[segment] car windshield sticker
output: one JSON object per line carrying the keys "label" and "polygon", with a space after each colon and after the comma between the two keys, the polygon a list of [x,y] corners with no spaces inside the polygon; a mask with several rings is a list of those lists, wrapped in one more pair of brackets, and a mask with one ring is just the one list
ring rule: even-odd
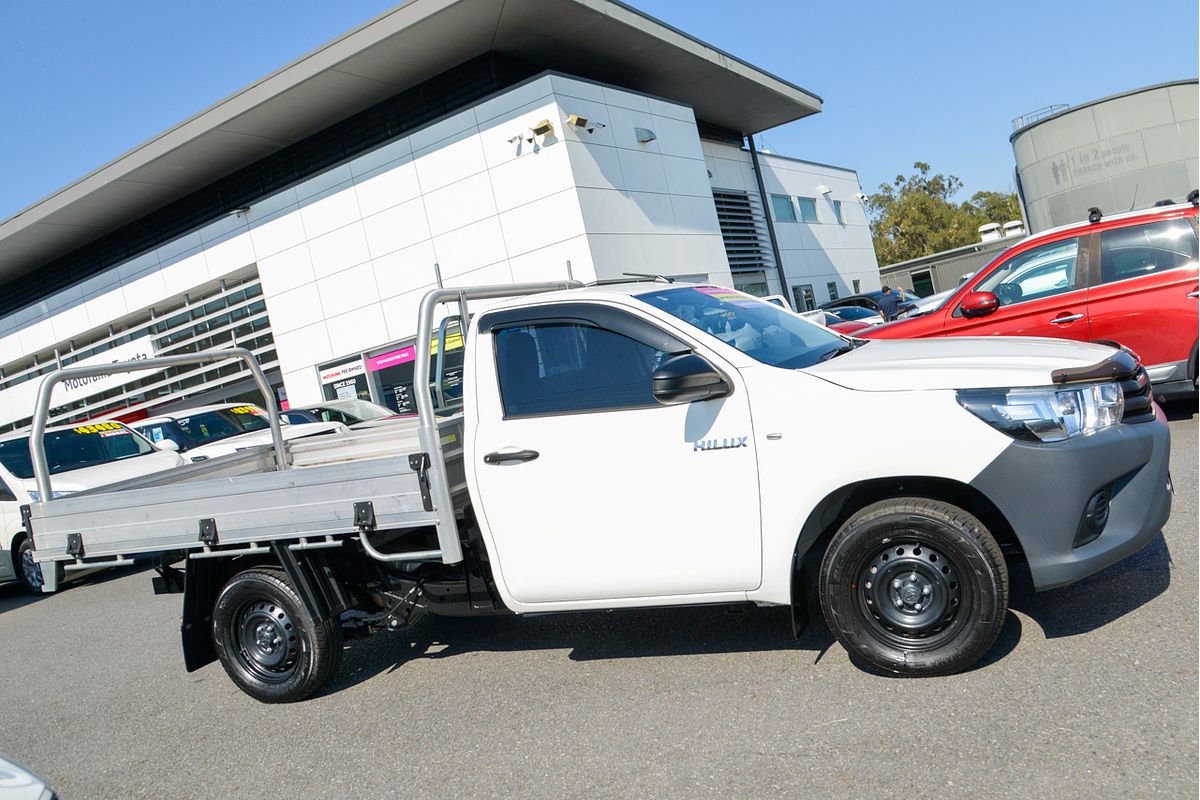
{"label": "car windshield sticker", "polygon": [[108,431],[122,431],[121,424],[110,422],[98,423],[75,427],[72,432],[79,434],[91,434],[102,433]]}
{"label": "car windshield sticker", "polygon": [[265,415],[265,412],[253,406],[243,406],[239,407],[235,407],[230,409],[233,414],[246,415],[248,414],[261,416]]}

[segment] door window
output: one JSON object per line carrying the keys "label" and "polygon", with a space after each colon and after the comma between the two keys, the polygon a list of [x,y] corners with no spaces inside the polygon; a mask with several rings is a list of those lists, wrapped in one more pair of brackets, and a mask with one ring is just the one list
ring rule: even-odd
{"label": "door window", "polygon": [[1191,225],[1184,218],[1106,231],[1101,234],[1101,283],[1111,283],[1193,264],[1197,259],[1197,237]]}
{"label": "door window", "polygon": [[506,417],[583,412],[656,405],[652,392],[652,375],[665,357],[663,352],[612,331],[579,323],[538,323],[502,328],[495,333],[496,357],[500,389]]}
{"label": "door window", "polygon": [[15,501],[16,499],[14,494],[1,477],[0,480],[0,502],[7,501]]}
{"label": "door window", "polygon": [[995,293],[1001,307],[1059,295],[1076,289],[1076,270],[1079,245],[1077,238],[1047,244],[1024,252],[1006,262],[994,271],[975,290]]}

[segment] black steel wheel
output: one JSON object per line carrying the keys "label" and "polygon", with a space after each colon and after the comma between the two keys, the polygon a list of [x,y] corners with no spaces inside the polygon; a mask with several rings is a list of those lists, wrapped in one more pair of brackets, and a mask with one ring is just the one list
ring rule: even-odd
{"label": "black steel wheel", "polygon": [[830,543],[823,560],[819,582],[822,610],[832,631],[855,659],[878,671],[905,676],[950,674],[968,668],[988,651],[1002,627],[1007,608],[1008,580],[1006,565],[995,540],[975,516],[947,503],[921,498],[897,498],[870,505],[849,518]]}
{"label": "black steel wheel", "polygon": [[234,575],[221,591],[213,611],[213,638],[218,657],[229,676],[243,691],[264,702],[290,702],[303,699],[319,689],[336,671],[341,655],[341,628],[338,620],[316,621],[306,613],[297,593],[280,569],[254,568]]}

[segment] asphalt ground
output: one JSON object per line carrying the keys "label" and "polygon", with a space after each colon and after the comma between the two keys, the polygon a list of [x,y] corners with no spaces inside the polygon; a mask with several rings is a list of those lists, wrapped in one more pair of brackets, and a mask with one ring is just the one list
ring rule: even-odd
{"label": "asphalt ground", "polygon": [[56,595],[29,599],[13,587],[0,589],[0,751],[42,774],[65,800],[77,798],[695,797],[1196,797],[1198,745],[1197,416],[1195,403],[1170,406],[1175,507],[1163,534],[1138,554],[1071,587],[1036,595],[1022,570],[1014,570],[1011,611],[998,643],[976,669],[947,679],[905,680],[874,676],[854,666],[818,618],[799,642],[790,639],[788,610],[703,608],[464,620],[428,618],[411,631],[350,642],[337,681],[314,699],[287,706],[261,705],[236,690],[217,663],[190,675],[183,670],[178,643],[179,596],[153,596],[149,570],[102,572]]}

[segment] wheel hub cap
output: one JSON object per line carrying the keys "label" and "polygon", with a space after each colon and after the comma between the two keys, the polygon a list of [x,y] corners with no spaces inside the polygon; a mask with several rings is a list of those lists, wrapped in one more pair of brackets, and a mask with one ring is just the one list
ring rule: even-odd
{"label": "wheel hub cap", "polygon": [[262,679],[276,681],[284,679],[290,674],[297,662],[298,654],[298,642],[292,621],[286,611],[279,605],[264,600],[245,605],[235,626],[241,663]]}
{"label": "wheel hub cap", "polygon": [[955,567],[941,552],[921,543],[896,541],[881,549],[864,562],[857,585],[861,606],[883,637],[907,642],[934,636],[952,625],[961,610],[962,595]]}

